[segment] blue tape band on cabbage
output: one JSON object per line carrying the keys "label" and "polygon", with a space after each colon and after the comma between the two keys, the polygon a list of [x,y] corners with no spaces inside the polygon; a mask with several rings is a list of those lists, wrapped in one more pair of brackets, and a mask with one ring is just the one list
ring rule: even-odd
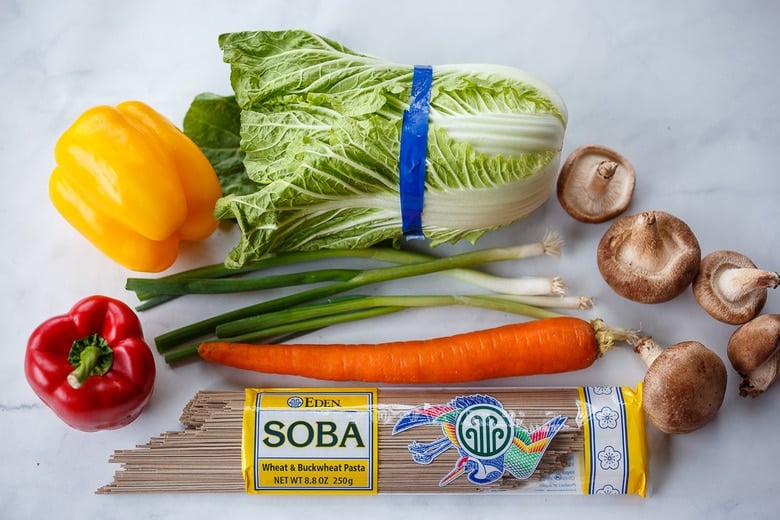
{"label": "blue tape band on cabbage", "polygon": [[400,173],[400,198],[403,235],[409,239],[424,239],[422,228],[422,216],[424,197],[428,125],[432,78],[432,66],[415,66],[413,76],[409,109],[403,113],[399,163]]}

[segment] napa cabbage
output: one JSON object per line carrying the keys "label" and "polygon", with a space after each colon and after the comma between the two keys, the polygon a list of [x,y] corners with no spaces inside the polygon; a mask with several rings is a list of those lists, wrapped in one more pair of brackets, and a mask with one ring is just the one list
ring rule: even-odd
{"label": "napa cabbage", "polygon": [[[199,96],[185,119],[185,132],[201,145],[219,172],[224,170],[230,179],[214,211],[219,219],[236,221],[241,230],[241,239],[225,261],[235,267],[274,252],[328,248],[354,248],[402,238],[399,193],[399,152],[403,113],[409,106],[413,67],[353,51],[330,39],[301,30],[228,33],[218,37],[229,71],[234,96]],[[557,175],[567,118],[564,101],[548,84],[522,70],[497,65],[434,65],[430,101],[422,224],[425,236],[433,245],[465,239],[474,242],[486,232],[521,219],[543,204],[551,196]],[[222,147],[211,120],[221,113],[232,128],[224,133],[233,143]],[[214,105],[218,115],[208,111]]]}

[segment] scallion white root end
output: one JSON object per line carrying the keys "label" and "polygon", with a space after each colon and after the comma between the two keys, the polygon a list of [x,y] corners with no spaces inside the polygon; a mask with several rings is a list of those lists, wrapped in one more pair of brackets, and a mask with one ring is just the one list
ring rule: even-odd
{"label": "scallion white root end", "polygon": [[559,257],[561,253],[561,250],[564,244],[563,240],[556,232],[548,231],[545,236],[543,240],[543,245],[544,253],[555,257]]}

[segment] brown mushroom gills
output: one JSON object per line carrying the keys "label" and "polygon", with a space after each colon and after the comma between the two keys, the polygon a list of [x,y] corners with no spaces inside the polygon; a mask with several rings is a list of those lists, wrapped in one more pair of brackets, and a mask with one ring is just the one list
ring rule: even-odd
{"label": "brown mushroom gills", "polygon": [[689,341],[677,343],[665,349],[648,337],[642,337],[635,343],[634,349],[642,358],[648,366],[643,385],[643,406],[648,419],[661,431],[671,434],[689,433],[702,427],[713,419],[723,403],[727,381],[727,374],[725,364],[719,356],[699,342]]}
{"label": "brown mushroom gills", "polygon": [[597,263],[603,279],[617,293],[630,300],[642,303],[661,303],[672,299],[682,293],[691,283],[698,271],[701,255],[699,243],[690,228],[683,221],[672,215],[661,211],[650,211],[621,217],[612,224],[599,242],[597,252]]}

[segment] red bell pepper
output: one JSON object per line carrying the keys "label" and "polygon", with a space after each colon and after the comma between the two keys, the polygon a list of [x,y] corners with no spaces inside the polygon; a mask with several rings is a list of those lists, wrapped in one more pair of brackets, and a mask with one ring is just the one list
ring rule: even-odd
{"label": "red bell pepper", "polygon": [[28,382],[40,399],[71,427],[84,431],[92,431],[120,428],[135,420],[145,407],[151,397],[156,373],[154,357],[143,337],[142,327],[136,314],[129,306],[118,300],[99,295],[85,298],[75,304],[67,314],[54,317],[40,324],[29,337],[25,358],[25,372]]}

